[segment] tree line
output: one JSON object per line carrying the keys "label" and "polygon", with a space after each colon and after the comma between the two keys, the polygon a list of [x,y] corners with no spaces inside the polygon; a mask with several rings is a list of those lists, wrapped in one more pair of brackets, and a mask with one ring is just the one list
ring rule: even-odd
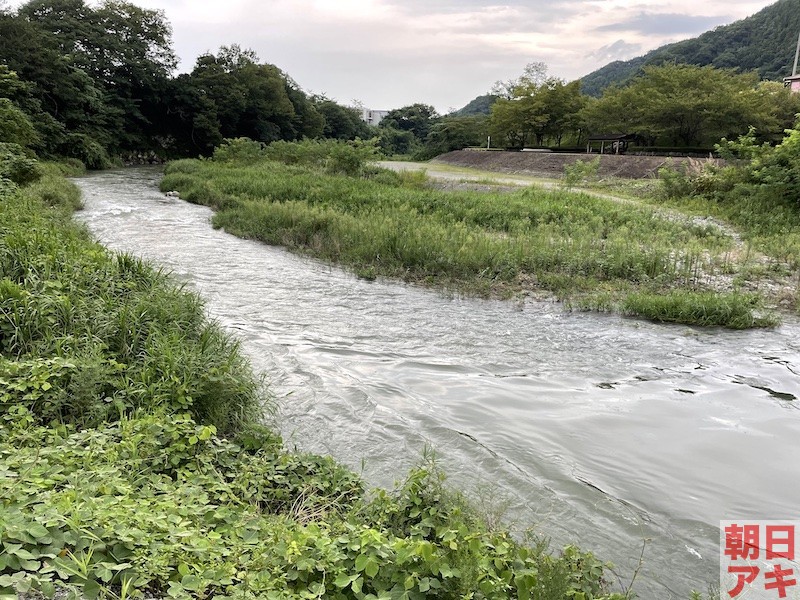
{"label": "tree line", "polygon": [[756,73],[672,63],[644,67],[639,75],[624,85],[607,88],[599,99],[582,93],[580,81],[568,82],[548,74],[545,63],[530,63],[518,78],[495,84],[490,93],[479,97],[460,111],[441,116],[430,105],[416,104],[391,111],[381,123],[380,146],[388,153],[410,154],[422,159],[470,146],[505,148],[542,147],[567,150],[583,149],[590,135],[618,133],[632,134],[638,146],[655,150],[710,151],[721,138],[735,139],[753,130],[757,140],[774,144],[782,139],[785,130],[794,126],[796,116],[800,111],[800,94],[792,94],[781,82],[761,80]]}
{"label": "tree line", "polygon": [[245,137],[264,143],[305,139],[372,139],[385,154],[402,154],[425,158],[471,145],[516,148],[529,146],[570,148],[584,144],[589,133],[634,133],[644,146],[710,147],[722,137],[734,138],[753,129],[758,140],[778,141],[800,111],[800,97],[791,95],[779,82],[760,81],[757,74],[671,63],[647,67],[627,85],[608,88],[600,99],[582,94],[579,81],[569,82],[549,75],[544,63],[530,63],[518,78],[500,83],[461,112],[442,116],[430,105],[417,103],[390,111],[377,128],[367,125],[356,108],[346,107],[322,95],[308,95],[291,77],[272,64],[261,61],[253,51],[233,45],[199,56],[191,72],[174,76],[177,62],[172,46],[172,30],[162,11],[145,9],[123,0],[106,0],[91,6],[83,0],[32,0],[13,11],[0,9],[0,141],[15,143],[39,155],[75,157],[91,167],[108,165],[112,157],[148,156],[161,158],[208,155],[225,139]]}
{"label": "tree line", "polygon": [[800,95],[790,93],[781,82],[760,80],[756,73],[672,63],[644,67],[641,73],[625,85],[608,88],[599,99],[581,93],[580,81],[567,82],[547,74],[547,67],[542,63],[530,63],[517,79],[496,83],[490,95],[480,97],[484,114],[454,114],[432,120],[428,125],[426,138],[418,140],[427,154],[432,155],[468,146],[491,146],[503,148],[541,147],[572,149],[582,148],[589,136],[595,134],[625,133],[634,136],[639,146],[688,151],[712,148],[723,137],[733,139],[753,129],[757,140],[774,143],[782,139],[785,130],[791,128],[800,109]]}
{"label": "tree line", "polygon": [[625,61],[614,61],[581,78],[584,93],[598,98],[608,86],[625,84],[639,73],[644,66],[671,63],[688,64],[757,72],[763,80],[778,80],[791,73],[792,63],[800,22],[800,0],[778,0],[751,16],[727,25],[717,27],[693,38],[661,46],[641,56]]}
{"label": "tree line", "polygon": [[349,139],[372,136],[358,111],[321,96],[310,96],[276,66],[260,61],[255,52],[233,45],[198,57],[191,72],[173,77],[177,62],[172,46],[172,30],[162,11],[146,9],[122,0],[106,0],[92,7],[82,0],[32,0],[13,12],[0,8],[0,140],[24,145],[42,156],[72,156],[95,168],[110,162],[108,157],[141,154],[163,157],[207,155],[226,138],[247,137],[265,142],[322,137]]}

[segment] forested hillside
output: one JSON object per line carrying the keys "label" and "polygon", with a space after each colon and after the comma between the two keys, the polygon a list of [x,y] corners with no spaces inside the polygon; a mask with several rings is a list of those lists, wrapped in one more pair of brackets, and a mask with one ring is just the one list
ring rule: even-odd
{"label": "forested hillside", "polygon": [[604,89],[612,85],[625,83],[640,72],[644,65],[660,65],[668,62],[736,69],[742,71],[756,71],[762,79],[777,80],[790,75],[800,26],[800,0],[781,0],[750,17],[725,26],[720,26],[695,38],[657,48],[643,56],[626,61],[615,61],[581,78],[583,92],[592,96],[599,96]]}
{"label": "forested hillside", "polygon": [[477,97],[462,108],[452,113],[457,116],[489,115],[491,112],[491,108],[499,97],[495,94],[489,93]]}

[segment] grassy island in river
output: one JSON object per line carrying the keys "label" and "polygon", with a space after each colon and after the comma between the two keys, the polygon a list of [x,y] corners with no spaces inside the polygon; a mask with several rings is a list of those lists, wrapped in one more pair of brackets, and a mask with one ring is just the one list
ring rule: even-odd
{"label": "grassy island in river", "polygon": [[363,277],[387,276],[474,293],[504,296],[547,292],[579,309],[610,310],[665,321],[737,328],[775,325],[775,315],[762,309],[763,297],[730,283],[744,261],[736,237],[714,223],[668,213],[653,206],[582,192],[532,186],[513,191],[486,192],[436,189],[421,173],[397,173],[367,165],[363,146],[329,142],[275,143],[262,150],[253,142],[234,140],[218,150],[213,160],[182,160],[169,164],[161,189],[179,191],[186,200],[211,206],[217,211],[212,223],[233,234],[291,248],[347,267]]}

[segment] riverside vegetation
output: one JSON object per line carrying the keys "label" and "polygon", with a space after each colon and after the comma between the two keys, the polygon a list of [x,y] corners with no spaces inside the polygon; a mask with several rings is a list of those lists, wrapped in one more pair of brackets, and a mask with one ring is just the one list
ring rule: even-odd
{"label": "riverside vegetation", "polygon": [[80,205],[79,191],[62,177],[65,167],[45,166],[5,145],[0,156],[0,597],[7,600],[35,593],[51,599],[62,589],[76,597],[137,598],[452,598],[621,599],[607,591],[606,564],[571,545],[552,555],[541,541],[519,544],[506,531],[488,526],[459,494],[447,490],[437,469],[428,462],[411,472],[395,490],[366,490],[360,477],[326,457],[286,451],[279,437],[260,424],[271,404],[234,341],[206,318],[199,297],[181,290],[163,273],[130,255],[110,253],[69,218]]}
{"label": "riverside vegetation", "polygon": [[222,145],[211,160],[182,160],[170,164],[161,185],[163,190],[179,190],[183,199],[212,206],[217,212],[212,222],[233,234],[285,246],[348,266],[361,277],[389,276],[481,294],[509,295],[545,289],[577,309],[608,310],[665,321],[743,328],[775,325],[777,317],[764,309],[762,296],[733,287],[721,291],[713,286],[718,276],[734,274],[742,268],[733,237],[713,224],[668,218],[657,209],[568,190],[530,187],[506,194],[433,190],[423,175],[391,172],[370,166],[370,144],[331,142],[274,143],[267,147],[243,138]]}

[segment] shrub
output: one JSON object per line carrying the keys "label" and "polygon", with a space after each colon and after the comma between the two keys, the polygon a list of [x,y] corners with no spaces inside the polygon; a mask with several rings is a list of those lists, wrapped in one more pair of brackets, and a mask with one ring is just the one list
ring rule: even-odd
{"label": "shrub", "polygon": [[568,189],[573,187],[579,183],[597,179],[600,166],[600,156],[590,161],[577,160],[576,162],[564,165],[564,184]]}
{"label": "shrub", "polygon": [[41,177],[42,171],[36,159],[29,156],[27,152],[19,144],[0,142],[0,179],[7,179],[21,186],[35,181]]}
{"label": "shrub", "polygon": [[8,98],[0,97],[0,140],[17,144],[24,146],[32,146],[39,140],[39,136],[36,131],[28,116],[21,110]]}
{"label": "shrub", "polygon": [[219,162],[236,162],[244,164],[250,164],[264,158],[264,144],[246,137],[232,138],[225,139],[222,144],[215,149],[213,153],[213,160]]}
{"label": "shrub", "polygon": [[280,162],[289,165],[299,165],[322,168],[326,164],[332,145],[343,142],[331,140],[306,140],[297,142],[275,141],[268,145],[265,150],[265,154],[268,159]]}
{"label": "shrub", "polygon": [[113,164],[104,146],[87,134],[77,133],[71,133],[66,136],[65,140],[59,147],[59,154],[67,157],[79,159],[88,169],[103,169],[110,168]]}
{"label": "shrub", "polygon": [[298,165],[315,168],[322,168],[330,174],[341,174],[354,176],[362,173],[369,162],[377,158],[376,142],[357,139],[353,141],[335,140],[305,140],[298,142],[275,141],[265,148],[265,154],[267,158],[289,165]]}
{"label": "shrub", "polygon": [[369,161],[376,159],[377,155],[376,147],[375,143],[370,141],[366,142],[359,140],[334,143],[330,148],[326,165],[326,171],[330,173],[354,176],[360,175]]}

